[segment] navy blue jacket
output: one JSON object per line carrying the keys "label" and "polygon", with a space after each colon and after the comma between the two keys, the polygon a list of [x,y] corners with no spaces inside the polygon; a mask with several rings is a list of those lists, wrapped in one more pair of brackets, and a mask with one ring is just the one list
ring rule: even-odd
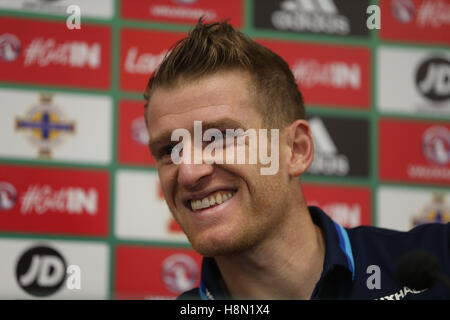
{"label": "navy blue jacket", "polygon": [[[450,223],[444,224],[433,223],[419,226],[407,232],[402,232],[374,227],[364,226],[348,229],[342,227],[332,220],[320,209],[316,207],[309,207],[310,212],[313,222],[321,228],[325,237],[326,249],[322,275],[312,294],[311,299],[379,299],[383,300],[420,299],[450,299],[450,289],[439,283],[424,291],[416,291],[398,284],[394,275],[397,260],[405,253],[412,250],[426,250],[435,256],[441,265],[443,272],[448,276],[450,272]],[[231,299],[217,266],[213,258],[203,258],[200,286],[181,294],[177,299]],[[379,267],[380,280],[377,287],[373,278],[369,279],[376,271],[371,266]]]}

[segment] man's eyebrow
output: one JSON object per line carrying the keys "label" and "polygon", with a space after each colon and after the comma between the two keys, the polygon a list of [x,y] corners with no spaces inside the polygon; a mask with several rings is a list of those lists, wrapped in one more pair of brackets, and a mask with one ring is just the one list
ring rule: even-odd
{"label": "man's eyebrow", "polygon": [[240,122],[234,119],[228,118],[225,118],[210,122],[202,122],[202,124],[203,132],[209,129],[213,129],[214,128],[222,131],[228,129],[235,129],[240,128],[244,130],[246,130],[245,126]]}
{"label": "man's eyebrow", "polygon": [[[240,122],[234,119],[228,118],[223,118],[218,120],[207,122],[202,121],[202,132],[204,133],[206,130],[215,128],[221,131],[228,129],[236,129],[241,128],[239,129],[247,130],[247,128]],[[148,145],[152,153],[153,154],[160,145],[164,145],[165,143],[170,144],[171,140],[172,131],[166,131],[153,138],[151,136]],[[192,136],[193,134],[194,122],[190,130]]]}
{"label": "man's eyebrow", "polygon": [[150,137],[149,141],[148,146],[152,154],[152,155],[156,156],[157,148],[161,145],[162,145],[168,141],[170,141],[172,132],[171,131],[167,131],[159,135],[155,138]]}

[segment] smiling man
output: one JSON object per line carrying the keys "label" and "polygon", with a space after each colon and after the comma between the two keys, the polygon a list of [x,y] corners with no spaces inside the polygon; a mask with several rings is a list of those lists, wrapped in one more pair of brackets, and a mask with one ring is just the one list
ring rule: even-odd
{"label": "smiling man", "polygon": [[[423,228],[415,233],[403,233],[367,227],[347,230],[339,226],[317,207],[307,207],[302,191],[300,177],[312,163],[314,151],[310,127],[305,119],[305,110],[302,97],[288,64],[279,56],[248,38],[225,22],[209,24],[200,21],[187,37],[178,42],[150,79],[146,92],[146,117],[150,138],[149,147],[155,159],[164,196],[172,214],[187,236],[194,249],[204,256],[200,287],[183,294],[181,298],[222,299],[226,298],[265,299],[354,298],[379,298],[402,289],[393,278],[393,262],[403,253],[414,247],[432,248],[445,266],[449,269],[448,248],[448,226],[437,225]],[[211,139],[224,150],[223,157],[229,149],[246,151],[248,158],[260,148],[277,155],[278,170],[266,175],[260,173],[267,163],[240,163],[236,161],[195,161],[190,157],[205,148],[205,144],[184,141],[181,145],[173,133],[181,128],[195,136],[195,125],[199,120],[204,130],[213,128],[225,134],[221,139],[219,134]],[[277,140],[257,138],[256,148],[247,138],[240,144],[225,138],[227,130],[237,131],[278,132]],[[375,291],[367,286],[367,266],[380,265],[385,287]],[[439,289],[425,292],[411,290],[404,296],[413,297],[432,293],[431,298],[442,293]],[[181,155],[182,161],[174,164],[173,158],[174,148]],[[419,245],[418,236],[429,240]],[[393,250],[386,249],[388,242]]]}

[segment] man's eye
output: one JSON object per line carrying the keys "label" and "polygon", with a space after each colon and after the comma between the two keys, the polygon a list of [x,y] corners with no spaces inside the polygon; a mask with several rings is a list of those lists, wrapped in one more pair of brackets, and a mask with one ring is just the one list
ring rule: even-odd
{"label": "man's eye", "polygon": [[167,146],[161,149],[159,153],[160,157],[163,157],[171,154],[173,149],[173,146],[171,145],[169,146]]}
{"label": "man's eye", "polygon": [[222,135],[218,141],[223,142],[229,142],[234,141],[235,138],[239,136],[234,132],[232,130],[231,132],[227,131],[223,130],[225,131],[222,131]]}

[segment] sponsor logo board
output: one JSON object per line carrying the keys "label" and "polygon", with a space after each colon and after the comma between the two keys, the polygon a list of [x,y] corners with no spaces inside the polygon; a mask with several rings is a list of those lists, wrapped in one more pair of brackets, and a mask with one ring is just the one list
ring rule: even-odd
{"label": "sponsor logo board", "polygon": [[90,95],[7,89],[0,89],[0,98],[3,104],[2,113],[0,120],[0,156],[10,158],[37,159],[106,164],[111,161],[111,134],[112,102],[110,96]]}
{"label": "sponsor logo board", "polygon": [[122,1],[122,16],[127,19],[134,19],[150,21],[195,24],[200,17],[204,17],[206,22],[213,22],[228,19],[233,26],[238,27],[242,27],[243,11],[244,4],[242,0],[214,1],[202,0],[136,0],[132,1]]}
{"label": "sponsor logo board", "polygon": [[315,149],[313,162],[306,173],[314,175],[344,177],[346,176],[365,177],[369,177],[369,124],[367,119],[353,119],[325,116],[315,116],[311,115],[308,120],[310,125]]}
{"label": "sponsor logo board", "polygon": [[119,102],[119,128],[118,151],[118,156],[119,162],[125,164],[144,165],[155,166],[155,161],[150,152],[148,145],[149,139],[149,135],[145,121],[143,101],[124,101]]}
{"label": "sponsor logo board", "polygon": [[381,119],[379,123],[379,174],[381,179],[385,181],[393,181],[416,182],[439,184],[448,184],[450,181],[450,127],[447,123],[390,119],[389,119]]}
{"label": "sponsor logo board", "polygon": [[416,226],[428,223],[446,223],[450,222],[450,193],[448,190],[428,189],[408,189],[397,187],[383,186],[378,189],[377,203],[377,226],[392,229],[406,231]]}
{"label": "sponsor logo board", "polygon": [[63,169],[36,167],[29,167],[9,165],[0,165],[0,230],[3,231],[62,234],[98,236],[106,236],[108,232],[109,208],[109,174],[105,171],[84,171],[72,169]]}
{"label": "sponsor logo board", "polygon": [[33,12],[56,15],[63,16],[68,16],[67,12],[67,8],[72,5],[75,5],[79,7],[82,15],[82,17],[88,17],[106,19],[111,19],[114,14],[114,0],[98,0],[94,1],[88,0],[14,0],[0,0],[0,9],[12,10],[22,12]]}
{"label": "sponsor logo board", "polygon": [[187,239],[185,235],[173,218],[164,199],[160,186],[157,171],[142,171],[120,170],[116,173],[115,214],[115,233],[117,237],[124,239],[148,240],[181,243],[187,243]]}
{"label": "sponsor logo board", "polygon": [[390,40],[414,42],[418,42],[432,44],[441,44],[446,45],[450,44],[450,1],[446,0],[386,0],[380,2],[380,8],[383,13],[383,25],[379,33],[382,40]]}
{"label": "sponsor logo board", "polygon": [[258,42],[272,50],[285,59],[289,65],[295,77],[306,104],[314,104],[348,108],[365,109],[370,108],[370,52],[367,48],[361,47],[346,47],[334,45],[323,45],[287,42],[262,40],[257,40]]}
{"label": "sponsor logo board", "polygon": [[274,1],[255,1],[253,9],[254,25],[257,29],[268,29],[291,32],[326,35],[349,36],[347,35],[367,37],[369,33],[366,24],[367,15],[366,10],[369,5],[368,0],[351,2],[343,0],[276,0]]}
{"label": "sponsor logo board", "polygon": [[121,30],[121,67],[120,86],[122,90],[131,91],[138,91],[143,93],[151,75],[159,66],[171,46],[181,39],[185,37],[185,34],[165,31],[153,31],[129,29],[126,28]]}
{"label": "sponsor logo board", "polygon": [[0,283],[0,298],[7,299],[108,299],[109,262],[109,249],[106,244],[95,242],[79,242],[69,241],[6,239],[2,238],[0,242],[0,252],[2,252],[2,262],[0,266]]}
{"label": "sponsor logo board", "polygon": [[0,70],[0,81],[78,87],[94,89],[106,89],[110,88],[111,70],[110,56],[112,51],[110,42],[111,38],[110,28],[105,26],[84,24],[80,30],[73,31],[69,30],[64,22],[55,22],[16,18],[2,17],[0,21]]}
{"label": "sponsor logo board", "polygon": [[417,113],[421,113],[440,115],[450,115],[450,55],[448,52],[425,49],[407,49],[387,47],[380,47],[378,54],[378,101],[380,110],[386,112],[397,112],[413,114]]}
{"label": "sponsor logo board", "polygon": [[116,248],[116,256],[115,299],[175,299],[178,295],[199,285],[200,280],[201,256],[191,249],[171,249],[152,247],[137,247],[121,245]]}
{"label": "sponsor logo board", "polygon": [[356,227],[362,225],[371,225],[371,192],[369,188],[361,187],[354,187],[338,185],[328,185],[308,183],[303,183],[303,190],[308,206],[318,206],[328,214],[331,218],[342,226],[348,228]]}

